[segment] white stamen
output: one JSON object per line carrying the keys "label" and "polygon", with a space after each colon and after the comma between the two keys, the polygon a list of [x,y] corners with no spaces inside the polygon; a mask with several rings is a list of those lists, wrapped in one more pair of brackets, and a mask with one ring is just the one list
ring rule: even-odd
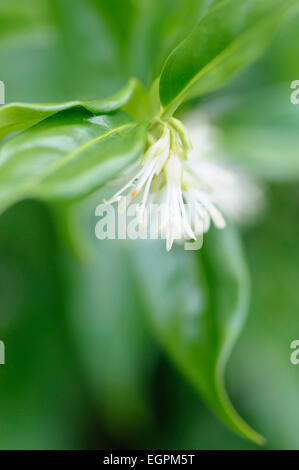
{"label": "white stamen", "polygon": [[[139,232],[144,232],[148,219],[148,209],[151,203],[160,204],[161,211],[152,223],[166,237],[166,250],[170,250],[175,239],[195,239],[209,230],[211,220],[218,229],[223,229],[226,223],[221,210],[233,217],[234,213],[245,214],[250,205],[250,196],[246,198],[242,193],[243,189],[252,194],[248,180],[216,163],[202,159],[202,154],[214,148],[209,127],[200,123],[198,134],[193,124],[191,131],[191,141],[183,124],[175,118],[171,118],[167,124],[157,120],[153,125],[148,140],[148,148],[141,159],[141,166],[136,173],[107,203],[120,202],[118,210],[125,210],[127,199],[124,194],[127,190],[132,199],[141,194],[141,202],[136,209],[136,217],[139,223]],[[186,203],[191,210],[186,211]],[[156,135],[162,136],[157,139]]]}

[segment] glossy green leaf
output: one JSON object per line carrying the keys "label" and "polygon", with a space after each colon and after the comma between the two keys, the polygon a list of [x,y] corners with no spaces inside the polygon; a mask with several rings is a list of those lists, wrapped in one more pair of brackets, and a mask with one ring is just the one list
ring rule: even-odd
{"label": "glossy green leaf", "polygon": [[97,114],[107,113],[119,109],[129,101],[133,94],[137,85],[136,81],[133,77],[123,89],[112,96],[108,98],[100,100],[84,101],[78,101],[78,100],[61,103],[44,104],[24,103],[13,103],[5,105],[0,108],[0,139],[13,132],[25,129],[59,112],[80,107],[92,113]]}
{"label": "glossy green leaf", "polygon": [[157,243],[142,247],[134,255],[140,281],[140,288],[147,302],[149,319],[155,335],[170,357],[195,387],[213,411],[233,430],[257,443],[263,443],[263,438],[252,430],[239,416],[231,405],[224,386],[224,374],[227,361],[247,314],[249,295],[248,274],[241,246],[236,232],[231,227],[221,232],[214,231],[207,236],[203,247],[200,253],[188,252],[179,247],[169,254],[165,252],[165,247]]}
{"label": "glossy green leaf", "polygon": [[95,116],[84,110],[73,110],[57,114],[30,128],[6,142],[0,149],[0,192],[1,210],[16,201],[28,197],[37,197],[58,199],[63,198],[71,199],[81,197],[94,190],[116,175],[141,155],[145,144],[147,124],[143,123],[137,125],[124,113],[120,111],[105,115]]}
{"label": "glossy green leaf", "polygon": [[262,53],[276,31],[281,21],[283,14],[295,4],[294,0],[262,0],[223,0],[211,9],[199,22],[192,32],[173,52],[168,58],[164,66],[160,80],[160,96],[162,107],[162,113],[163,117],[169,117],[184,100],[209,92],[222,85],[238,71],[252,62]]}
{"label": "glossy green leaf", "polygon": [[170,53],[190,32],[202,16],[215,4],[222,0],[140,0],[137,4],[136,20],[133,25],[131,42],[130,47],[130,69],[134,75],[141,79],[149,85],[160,73],[164,62]]}

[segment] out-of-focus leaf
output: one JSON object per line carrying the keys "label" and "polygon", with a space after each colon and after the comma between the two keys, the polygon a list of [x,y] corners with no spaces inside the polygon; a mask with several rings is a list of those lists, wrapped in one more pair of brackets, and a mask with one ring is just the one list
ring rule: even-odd
{"label": "out-of-focus leaf", "polygon": [[138,122],[145,120],[150,120],[153,116],[151,112],[149,100],[149,93],[140,82],[136,78],[134,90],[131,95],[127,102],[122,106],[122,110]]}
{"label": "out-of-focus leaf", "polygon": [[95,6],[98,12],[104,17],[112,32],[116,40],[121,52],[120,56],[126,56],[127,50],[127,45],[130,39],[132,29],[135,18],[137,7],[137,2],[133,0],[126,0],[125,2],[122,0],[90,0]]}
{"label": "out-of-focus leaf", "polygon": [[[67,264],[70,281],[69,302],[69,323],[84,372],[94,402],[107,429],[115,439],[122,439],[128,445],[133,436],[147,427],[152,418],[149,411],[150,395],[149,387],[156,355],[145,325],[142,302],[135,293],[135,280],[129,265],[130,259],[124,242],[106,240],[96,242],[91,249],[90,255],[80,266],[73,263]],[[80,243],[89,243],[85,237]],[[86,222],[86,228],[90,226]]]}
{"label": "out-of-focus leaf", "polygon": [[277,86],[244,95],[236,99],[236,104],[231,111],[225,114],[218,122],[221,128],[220,143],[230,159],[244,165],[254,173],[267,180],[284,181],[299,180],[299,158],[298,154],[299,144],[299,107],[291,103],[290,96],[292,91],[288,82],[280,86]]}
{"label": "out-of-focus leaf", "polygon": [[298,409],[299,365],[292,364],[291,359],[292,350],[290,346],[293,340],[299,340],[299,329],[298,316],[299,306],[298,283],[299,248],[298,242],[299,232],[298,210],[299,202],[298,184],[270,185],[268,193],[268,207],[264,219],[247,231],[245,240],[252,276],[252,299],[248,323],[232,355],[229,378],[236,395],[240,408],[265,434],[270,449],[299,449],[298,426]]}
{"label": "out-of-focus leaf", "polygon": [[126,114],[120,111],[105,115],[95,116],[86,111],[76,110],[57,114],[30,128],[6,142],[2,147],[0,153],[0,197],[2,210],[12,203],[25,197],[60,198],[78,198],[98,188],[108,180],[115,176],[124,168],[140,156],[144,148],[146,137],[146,123],[136,124],[130,120]]}
{"label": "out-of-focus leaf", "polygon": [[63,204],[53,205],[57,227],[64,242],[75,256],[64,256],[64,277],[69,279],[68,300],[67,304],[68,322],[84,375],[92,398],[106,431],[115,439],[120,440],[127,445],[136,445],[136,435],[142,436],[142,432],[155,422],[150,409],[151,389],[151,380],[156,363],[157,351],[147,330],[144,314],[144,305],[136,290],[136,282],[127,247],[128,241],[108,240],[97,240],[94,229],[98,220],[95,216],[95,207],[108,196],[106,187],[81,201],[66,208]]}
{"label": "out-of-focus leaf", "polygon": [[237,72],[252,62],[264,51],[277,29],[284,14],[295,4],[294,0],[287,0],[283,2],[279,0],[245,0],[241,2],[237,0],[222,0],[203,17],[193,31],[173,52],[168,58],[163,68],[160,80],[160,98],[163,109],[162,114],[168,118],[184,100],[206,93],[222,85]]}
{"label": "out-of-focus leaf", "polygon": [[18,0],[13,0],[6,2],[2,0],[0,3],[0,43],[2,47],[11,43],[17,43],[21,44],[21,41],[25,41],[30,37],[32,38],[37,36],[43,28],[47,31],[47,28],[51,27],[50,9],[48,0],[40,0],[37,4],[35,0],[29,0],[25,3]]}
{"label": "out-of-focus leaf", "polygon": [[[159,393],[161,420],[167,427],[167,432],[162,435],[156,435],[153,444],[153,448],[158,449],[171,449],[175,448],[186,449],[208,450],[243,449],[259,449],[257,445],[233,432],[208,409],[200,398],[195,388],[190,386],[185,379],[165,358],[160,364],[161,371],[159,377]],[[230,389],[233,394],[238,393],[239,377],[246,373],[246,366],[235,378],[235,382]],[[254,422],[254,420],[250,415],[250,421]]]}
{"label": "out-of-focus leaf", "polygon": [[122,107],[130,100],[137,86],[136,79],[131,79],[123,89],[114,95],[108,98],[100,100],[85,101],[78,101],[78,100],[61,103],[36,104],[32,103],[13,103],[5,105],[0,108],[0,139],[12,132],[23,130],[59,112],[80,107],[92,113],[97,114],[109,113]]}
{"label": "out-of-focus leaf", "polygon": [[74,449],[79,444],[89,446],[84,437],[86,430],[86,421],[91,413],[84,394],[80,376],[77,371],[72,349],[65,322],[65,315],[63,295],[64,287],[60,281],[57,251],[57,242],[49,214],[40,204],[27,201],[17,205],[5,213],[0,219],[0,339],[5,342],[6,354],[6,364],[0,366],[0,449]]}
{"label": "out-of-focus leaf", "polygon": [[120,51],[115,43],[113,35],[109,29],[103,16],[99,14],[90,0],[50,0],[57,33],[56,38],[57,53],[61,55],[64,61],[60,64],[61,78],[57,86],[63,89],[68,100],[74,97],[85,100],[97,97],[101,98],[113,93],[122,87],[132,74],[128,73],[121,59]]}
{"label": "out-of-focus leaf", "polygon": [[200,18],[213,5],[221,0],[140,0],[136,3],[137,7],[136,20],[133,25],[130,48],[129,65],[131,73],[141,79],[148,85],[159,75],[163,64],[168,55],[190,32]]}
{"label": "out-of-focus leaf", "polygon": [[63,62],[57,47],[56,36],[56,30],[51,13],[51,2],[44,0],[23,2],[19,0],[2,1],[0,3],[0,59],[1,67],[0,78],[6,86],[6,102],[17,101],[57,101],[67,99],[61,92],[62,76],[61,70]]}
{"label": "out-of-focus leaf", "polygon": [[246,317],[248,305],[248,276],[241,246],[236,232],[231,227],[222,232],[214,232],[208,235],[198,261],[196,253],[184,252],[180,247],[168,255],[163,246],[157,243],[142,247],[134,255],[140,281],[140,288],[148,305],[149,321],[158,340],[168,353],[171,358],[196,388],[213,411],[233,430],[257,443],[263,443],[263,438],[252,430],[239,416],[231,405],[224,386],[224,372],[229,355]]}
{"label": "out-of-focus leaf", "polygon": [[269,83],[283,82],[288,82],[293,79],[295,79],[299,76],[298,49],[296,46],[298,39],[298,27],[299,11],[293,11],[285,26],[279,32],[261,64],[261,74],[265,71],[267,72]]}

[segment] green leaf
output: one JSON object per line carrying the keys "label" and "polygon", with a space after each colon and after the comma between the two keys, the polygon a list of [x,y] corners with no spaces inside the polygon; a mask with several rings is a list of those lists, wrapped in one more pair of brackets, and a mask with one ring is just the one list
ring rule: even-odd
{"label": "green leaf", "polygon": [[[58,94],[50,95],[56,97],[50,101],[70,100],[76,97],[86,100],[108,96],[118,90],[131,75],[125,67],[120,53],[102,15],[98,14],[91,0],[82,1],[64,0],[50,0],[53,17],[55,21],[55,28],[56,36],[54,40],[56,47],[52,53],[60,57],[60,62],[54,69],[59,75],[58,82],[54,81]],[[47,89],[42,96],[48,96]],[[44,98],[39,98],[34,101],[40,101]]]}
{"label": "green leaf", "polygon": [[[134,293],[134,277],[129,267],[129,259],[125,243],[114,240],[96,241],[92,247],[87,235],[90,230],[90,222],[79,216],[80,222],[85,222],[86,232],[79,242],[84,245],[88,243],[90,254],[81,265],[66,263],[69,268],[66,274],[71,278],[68,307],[69,321],[73,337],[94,402],[110,432],[115,436],[128,439],[133,434],[140,431],[150,419],[148,381],[157,358],[145,325],[144,317],[142,313],[143,305]],[[88,214],[93,212],[94,203]]]}
{"label": "green leaf", "polygon": [[267,437],[268,449],[298,449],[298,402],[299,374],[298,366],[293,366],[290,357],[293,350],[289,347],[294,339],[299,339],[298,313],[299,309],[298,280],[299,249],[298,244],[298,184],[269,185],[268,198],[268,209],[263,219],[254,227],[246,233],[246,241],[248,256],[252,274],[252,297],[249,321],[233,355],[230,372],[233,377],[242,377],[238,389],[239,395],[250,400],[250,404],[243,402],[243,408],[248,410],[252,419],[259,423]]}
{"label": "green leaf", "polygon": [[299,122],[299,116],[298,107],[290,102],[291,89],[289,83],[285,83],[280,86],[275,86],[249,93],[238,98],[236,105],[232,110],[220,119],[218,123],[221,128],[220,139],[219,143],[231,160],[246,167],[253,173],[267,180],[274,181],[299,181],[299,160],[298,156],[299,140],[298,130]]}
{"label": "green leaf", "polygon": [[160,80],[160,96],[162,107],[162,115],[166,118],[170,116],[183,101],[211,91],[222,85],[238,71],[252,62],[263,52],[280,24],[282,15],[294,5],[294,0],[287,0],[283,2],[276,0],[223,0],[215,6],[202,18],[189,36],[178,46],[168,58],[164,66]]}
{"label": "green leaf", "polygon": [[107,195],[108,188],[103,188],[83,200],[70,206],[63,204],[51,204],[52,214],[56,223],[56,228],[64,245],[70,250],[73,256],[66,254],[63,259],[63,278],[69,279],[67,308],[68,322],[86,381],[95,406],[108,432],[118,441],[129,442],[146,427],[152,425],[154,421],[151,408],[151,390],[150,383],[157,360],[157,349],[148,333],[144,314],[144,305],[136,294],[136,282],[133,268],[130,263],[130,254],[127,249],[128,241],[120,240],[98,240],[91,229],[97,222],[94,215],[94,209]]}
{"label": "green leaf", "polygon": [[24,103],[13,103],[5,105],[0,108],[0,139],[12,132],[23,130],[59,112],[80,107],[85,109],[95,114],[107,113],[118,109],[125,105],[130,99],[134,93],[137,83],[136,79],[132,78],[125,87],[114,95],[108,98],[100,100],[84,101],[78,101],[78,100],[61,103],[44,104]]}
{"label": "green leaf", "polygon": [[124,113],[120,111],[105,115],[95,116],[84,110],[78,109],[57,114],[30,128],[6,142],[0,150],[0,211],[18,200],[28,197],[59,199],[63,198],[72,199],[84,196],[99,187],[117,174],[140,156],[145,145],[147,124],[143,123],[137,125]]}
{"label": "green leaf", "polygon": [[232,348],[239,334],[247,314],[249,295],[249,285],[247,269],[239,239],[236,232],[230,227],[223,231],[212,231],[206,238],[205,244],[200,254],[176,248],[168,255],[163,245],[155,243],[136,251],[135,258],[142,293],[147,301],[149,319],[155,335],[170,357],[195,387],[213,411],[232,429],[243,436],[261,444],[264,439],[251,429],[239,416],[231,405],[224,386],[224,372]]}
{"label": "green leaf", "polygon": [[0,40],[2,48],[4,44],[18,43],[21,45],[24,41],[28,40],[28,36],[37,38],[37,36],[43,27],[45,32],[47,35],[47,29],[51,24],[51,20],[50,9],[47,0],[41,0],[38,4],[33,0],[28,0],[26,4],[17,0],[10,0],[10,2],[0,2]]}
{"label": "green leaf", "polygon": [[89,409],[88,401],[73,352],[72,343],[65,320],[64,295],[65,284],[60,282],[59,249],[50,214],[42,205],[32,201],[27,201],[15,206],[1,217],[0,242],[0,284],[1,314],[0,323],[1,339],[6,345],[6,364],[0,366],[0,414],[1,418],[0,441],[0,449],[57,449],[76,448],[80,440],[83,447],[88,445],[83,436]]}
{"label": "green leaf", "polygon": [[159,75],[164,62],[169,54],[190,32],[196,24],[200,17],[204,15],[210,7],[221,0],[152,0],[150,1],[140,1],[136,3],[137,7],[137,12],[136,19],[133,26],[130,51],[130,68],[133,74],[143,80],[148,86]]}
{"label": "green leaf", "polygon": [[145,120],[150,120],[154,116],[151,112],[150,104],[149,99],[149,93],[140,82],[136,78],[134,90],[131,95],[127,102],[122,106],[122,110],[128,114],[131,117],[138,122]]}
{"label": "green leaf", "polygon": [[122,54],[123,56],[127,51],[127,45],[130,38],[132,28],[135,18],[137,7],[135,0],[126,0],[126,3],[122,0],[91,0],[100,14],[106,21],[116,40]]}

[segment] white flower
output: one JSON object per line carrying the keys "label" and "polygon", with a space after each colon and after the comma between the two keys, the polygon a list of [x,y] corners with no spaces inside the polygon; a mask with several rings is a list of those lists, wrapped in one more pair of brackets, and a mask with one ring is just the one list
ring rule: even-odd
{"label": "white flower", "polygon": [[169,155],[170,140],[169,129],[165,126],[161,138],[148,148],[141,161],[141,168],[126,185],[111,198],[107,203],[112,203],[120,200],[127,194],[126,191],[130,194],[131,198],[135,198],[143,190],[142,208],[144,208],[148,198],[150,187],[154,177],[159,175]]}
{"label": "white flower", "polygon": [[228,163],[227,159],[224,155],[220,155],[216,143],[218,139],[218,131],[210,125],[198,114],[192,113],[187,119],[186,125],[189,136],[192,143],[192,151],[189,153],[187,165],[188,169],[194,174],[204,191],[208,193],[211,200],[222,212],[227,218],[236,222],[241,225],[248,223],[255,219],[263,207],[265,202],[262,188],[255,180],[242,169]]}
{"label": "white flower", "polygon": [[183,166],[179,159],[176,155],[171,154],[167,162],[165,170],[166,176],[166,181],[165,198],[161,201],[165,208],[163,216],[164,220],[164,224],[161,228],[166,228],[166,248],[168,252],[170,250],[175,239],[196,239],[196,236],[191,227],[186,210],[183,198],[182,187]]}
{"label": "white flower", "polygon": [[262,189],[257,183],[240,169],[230,167],[217,161],[213,162],[204,160],[200,160],[197,162],[188,162],[188,166],[192,172],[196,175],[201,182],[202,188],[206,188],[206,192],[208,193],[211,200],[222,212],[227,218],[241,224],[245,224],[255,219],[264,204],[264,198]]}
{"label": "white flower", "polygon": [[149,218],[149,210],[152,205],[158,205],[161,209],[158,216],[151,218],[150,222],[166,240],[166,249],[170,250],[175,240],[195,240],[209,230],[211,222],[219,229],[223,229],[225,225],[224,214],[232,218],[245,217],[250,210],[252,200],[257,200],[258,192],[244,175],[235,173],[208,159],[215,152],[211,128],[206,124],[193,120],[190,125],[190,134],[179,120],[172,118],[167,122],[155,121],[149,131],[147,148],[138,165],[131,168],[135,173],[129,180],[107,203],[119,202],[122,210],[134,199],[138,200],[136,212],[140,232],[144,232]]}

